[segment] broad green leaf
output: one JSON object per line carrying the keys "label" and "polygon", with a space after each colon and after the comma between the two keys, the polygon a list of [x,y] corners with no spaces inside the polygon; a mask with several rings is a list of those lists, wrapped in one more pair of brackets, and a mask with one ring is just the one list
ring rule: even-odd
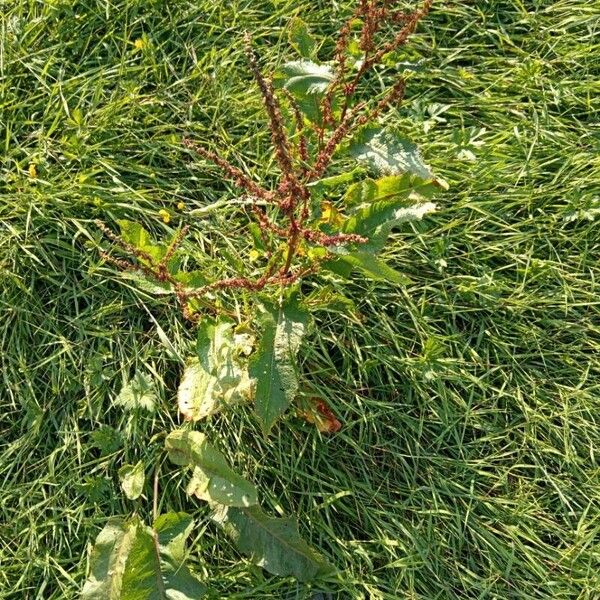
{"label": "broad green leaf", "polygon": [[372,253],[368,252],[357,251],[341,257],[341,260],[354,267],[356,267],[372,279],[377,280],[388,281],[393,283],[406,285],[412,282],[409,278],[391,267],[388,264],[374,256]]}
{"label": "broad green leaf", "polygon": [[334,79],[334,71],[328,66],[315,63],[309,60],[300,60],[286,63],[280,67],[275,79],[278,85],[288,90],[296,97],[310,95],[324,94],[331,83]]}
{"label": "broad green leaf", "polygon": [[119,475],[121,487],[128,499],[133,500],[137,499],[142,493],[145,480],[144,465],[142,461],[138,461],[135,465],[127,464],[122,466],[119,470]]}
{"label": "broad green leaf", "polygon": [[122,584],[121,600],[196,600],[205,594],[206,588],[189,570],[184,563],[184,544],[193,527],[193,519],[184,513],[170,513],[157,518],[154,529],[146,526],[138,520],[133,521],[136,533],[125,567]]}
{"label": "broad green leaf", "polygon": [[121,236],[124,241],[139,249],[143,249],[153,244],[150,234],[138,223],[126,220],[118,220],[117,222],[120,228]]}
{"label": "broad green leaf", "polygon": [[179,465],[191,465],[193,469],[192,477],[187,488],[187,493],[207,501],[216,502],[223,505],[230,506],[246,507],[258,503],[256,489],[253,485],[233,471],[222,454],[208,443],[204,434],[196,431],[187,431],[179,430],[169,434],[166,439],[166,447],[171,461]]}
{"label": "broad green leaf", "polygon": [[219,507],[212,518],[232,537],[241,553],[249,556],[253,562],[275,575],[282,576],[293,576],[300,581],[309,581],[321,576],[328,575],[334,572],[334,568],[317,552],[300,537],[296,522],[289,518],[273,518],[266,515],[258,505],[250,508],[235,508]]}
{"label": "broad green leaf", "polygon": [[293,17],[289,25],[288,35],[291,46],[304,58],[310,58],[314,51],[315,47],[315,41],[306,24],[303,20],[297,17]]}
{"label": "broad green leaf", "polygon": [[103,425],[91,432],[91,442],[92,446],[99,449],[102,456],[106,456],[115,452],[121,448],[123,444],[123,436],[121,432],[113,427]]}
{"label": "broad green leaf", "polygon": [[121,406],[127,410],[132,411],[139,409],[143,409],[150,412],[154,411],[155,406],[157,399],[156,389],[153,380],[147,375],[141,372],[137,372],[132,379],[127,382],[122,388],[118,396],[114,401],[115,405]]}
{"label": "broad green leaf", "polygon": [[356,167],[355,169],[336,175],[318,180],[308,184],[310,190],[313,197],[318,199],[340,186],[357,180],[359,176],[364,175],[366,171],[361,167]]}
{"label": "broad green leaf", "polygon": [[416,201],[430,198],[439,188],[431,180],[427,181],[405,172],[406,174],[386,176],[375,180],[371,179],[366,179],[350,186],[344,197],[345,203],[349,206],[355,206],[363,204],[368,204],[378,201],[408,199]]}
{"label": "broad green leaf", "polygon": [[261,228],[254,222],[250,222],[248,225],[249,230],[253,239],[254,247],[260,251],[265,251],[266,249],[262,236]]}
{"label": "broad green leaf", "polygon": [[268,311],[263,318],[263,328],[259,348],[250,360],[250,375],[256,379],[256,412],[264,432],[268,433],[276,421],[286,410],[296,395],[298,388],[296,357],[302,338],[307,328],[309,314],[298,306],[297,299],[294,297],[279,307]]}
{"label": "broad green leaf", "polygon": [[80,600],[119,600],[124,597],[121,595],[122,581],[127,559],[137,531],[136,527],[126,523],[123,519],[114,517],[110,519],[97,538],[90,557],[90,572],[82,591]]}
{"label": "broad green leaf", "polygon": [[168,513],[157,518],[153,529],[145,526],[137,517],[128,522],[118,518],[112,518],[98,536],[91,555],[90,572],[81,594],[81,600],[196,600],[205,594],[206,588],[189,570],[185,564],[185,541],[193,529],[193,519],[184,513]]}
{"label": "broad green leaf", "polygon": [[362,251],[376,252],[383,247],[392,229],[405,222],[420,220],[427,214],[435,211],[436,205],[431,202],[423,202],[406,199],[401,199],[394,201],[385,201],[375,202],[359,210],[344,222],[342,230],[346,233],[355,233],[366,237],[370,240],[361,246]]}
{"label": "broad green leaf", "polygon": [[285,63],[275,75],[274,86],[287,89],[294,97],[300,109],[308,119],[315,123],[321,123],[320,101],[335,76],[330,67],[324,65],[320,65],[308,60],[302,60]]}
{"label": "broad green leaf", "polygon": [[447,188],[446,182],[441,179],[435,177],[430,168],[423,160],[417,147],[414,143],[398,136],[392,131],[376,127],[369,127],[360,132],[351,143],[349,149],[349,154],[359,161],[367,164],[376,172],[382,174],[397,174],[410,173],[417,176],[426,181],[432,181],[441,187]]}
{"label": "broad green leaf", "polygon": [[247,338],[241,339],[235,333],[233,323],[226,319],[214,320],[207,318],[199,325],[197,343],[197,356],[187,362],[178,391],[178,403],[180,412],[189,420],[197,421],[215,413],[230,405],[251,399],[253,391],[253,384],[249,376],[244,356],[247,352],[249,342]]}

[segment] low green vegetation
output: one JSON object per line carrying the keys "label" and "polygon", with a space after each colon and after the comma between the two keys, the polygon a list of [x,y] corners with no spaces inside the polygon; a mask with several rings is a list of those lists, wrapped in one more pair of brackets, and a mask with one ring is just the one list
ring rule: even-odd
{"label": "low green vegetation", "polygon": [[[356,274],[340,291],[337,282],[307,290],[321,309],[298,349],[300,397],[324,399],[342,426],[335,434],[320,433],[301,407],[282,416],[267,438],[250,405],[216,414],[197,427],[211,440],[193,439],[199,450],[182,463],[173,452],[180,423],[177,392],[197,332],[170,297],[108,264],[98,253],[106,241],[94,221],[141,223],[157,239],[168,239],[183,224],[193,224],[191,243],[233,270],[249,258],[245,241],[230,232],[245,221],[239,192],[220,171],[194,159],[180,141],[185,136],[221,154],[258,180],[271,182],[276,169],[261,104],[243,55],[243,30],[251,31],[263,65],[279,67],[289,60],[288,35],[301,16],[310,26],[321,60],[331,55],[337,29],[353,8],[350,2],[301,4],[293,0],[230,3],[145,0],[31,3],[17,0],[7,3],[0,21],[0,124],[3,132],[0,178],[1,389],[0,394],[0,599],[76,599],[82,592],[95,539],[135,543],[167,584],[184,585],[215,598],[593,598],[600,594],[600,471],[595,454],[600,438],[600,320],[599,267],[600,169],[598,36],[600,9],[583,0],[550,2],[437,3],[399,57],[410,75],[403,104],[386,113],[385,124],[417,142],[427,162],[451,187],[436,195],[437,212],[395,230],[380,256],[403,277],[394,283]],[[285,529],[315,576],[326,563],[338,570],[310,582],[291,576],[275,577],[250,562],[243,551],[265,542],[257,531]],[[243,499],[214,514],[204,500],[218,500],[224,489]],[[232,488],[207,486],[207,473],[214,469]],[[370,77],[365,92],[380,95],[387,81]],[[271,554],[272,572],[288,573],[277,560],[286,550]],[[247,308],[242,294],[233,310],[241,316]],[[87,597],[104,597],[89,579]],[[177,465],[192,465],[191,480]]]}

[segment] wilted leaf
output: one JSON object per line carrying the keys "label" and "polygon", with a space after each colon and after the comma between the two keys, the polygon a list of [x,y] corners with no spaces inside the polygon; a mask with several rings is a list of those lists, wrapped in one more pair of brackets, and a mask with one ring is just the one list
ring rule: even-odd
{"label": "wilted leaf", "polygon": [[447,188],[446,182],[441,179],[435,177],[430,168],[423,160],[416,145],[410,141],[401,138],[392,131],[376,127],[371,127],[364,130],[354,139],[349,148],[349,154],[358,160],[367,164],[377,173],[386,174],[397,174],[410,173],[417,176],[426,181],[432,181],[441,187]]}
{"label": "wilted leaf", "polygon": [[298,306],[297,299],[294,297],[281,306],[266,313],[263,319],[263,329],[259,347],[250,362],[250,375],[256,379],[256,412],[264,432],[268,433],[277,419],[283,414],[295,397],[298,387],[298,381],[296,373],[296,356],[308,323],[309,314]]}
{"label": "wilted leaf", "polygon": [[296,522],[289,518],[273,518],[268,516],[257,506],[246,508],[219,507],[213,516],[214,521],[222,526],[235,542],[240,552],[249,556],[253,562],[275,575],[284,576],[293,576],[300,581],[310,581],[319,576],[331,574],[335,569],[300,537]]}
{"label": "wilted leaf", "polygon": [[97,537],[90,559],[90,572],[82,591],[81,600],[119,600],[124,597],[121,595],[122,581],[127,559],[137,531],[137,527],[127,523],[121,518],[111,518]]}
{"label": "wilted leaf", "polygon": [[119,394],[114,401],[115,405],[121,406],[127,410],[132,411],[140,408],[150,412],[154,410],[157,397],[155,386],[153,380],[147,375],[141,372],[137,372],[134,377],[123,386]]}
{"label": "wilted leaf", "polygon": [[315,425],[320,432],[325,433],[335,433],[341,429],[342,425],[326,402],[319,398],[307,398],[302,404],[298,411],[298,416]]}
{"label": "wilted leaf", "polygon": [[225,407],[252,398],[253,385],[249,375],[244,357],[248,352],[248,346],[253,341],[247,336],[241,336],[234,332],[233,322],[223,319],[214,321],[207,318],[199,326],[197,342],[197,356],[188,361],[178,391],[178,403],[180,412],[189,420],[196,421],[218,412]]}
{"label": "wilted leaf", "polygon": [[293,17],[290,22],[288,33],[289,41],[292,47],[304,58],[309,58],[313,53],[315,46],[315,41],[306,24],[303,20],[297,17]]}
{"label": "wilted leaf", "polygon": [[133,500],[137,499],[142,493],[145,480],[144,464],[140,461],[134,465],[128,464],[122,466],[119,470],[119,475],[121,486],[128,499]]}
{"label": "wilted leaf", "polygon": [[334,227],[338,228],[343,224],[344,219],[339,211],[332,202],[325,201],[321,203],[321,214],[320,223],[330,225]]}
{"label": "wilted leaf", "polygon": [[246,507],[257,503],[257,494],[256,489],[253,485],[233,471],[222,454],[208,443],[204,434],[196,431],[187,431],[179,430],[169,434],[166,439],[166,447],[171,461],[180,465],[192,465],[193,473],[187,489],[187,494],[194,495],[203,500],[216,502],[224,505]]}

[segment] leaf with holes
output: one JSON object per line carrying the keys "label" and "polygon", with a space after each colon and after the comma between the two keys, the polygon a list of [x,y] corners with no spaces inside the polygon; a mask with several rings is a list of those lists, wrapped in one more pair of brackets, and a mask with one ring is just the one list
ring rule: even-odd
{"label": "leaf with holes", "polygon": [[254,486],[231,469],[223,455],[208,443],[205,435],[199,432],[179,430],[172,432],[167,436],[165,444],[171,461],[179,465],[189,465],[193,467],[192,477],[187,488],[187,493],[203,500],[215,502],[223,505],[244,507],[252,505],[257,503],[257,492]]}
{"label": "leaf with holes", "polygon": [[187,362],[178,391],[178,401],[179,409],[186,419],[196,421],[216,413],[228,406],[251,399],[253,393],[253,384],[249,376],[245,357],[254,340],[246,334],[236,333],[232,322],[224,318],[213,320],[206,317],[199,326],[196,349],[198,355]]}
{"label": "leaf with holes", "polygon": [[335,570],[323,557],[300,537],[295,520],[288,518],[275,518],[267,516],[257,505],[249,508],[234,508],[220,507],[215,511],[213,518],[235,542],[240,552],[250,557],[253,562],[262,567],[270,573],[280,576],[292,576],[301,581],[309,581],[321,576],[332,574]]}

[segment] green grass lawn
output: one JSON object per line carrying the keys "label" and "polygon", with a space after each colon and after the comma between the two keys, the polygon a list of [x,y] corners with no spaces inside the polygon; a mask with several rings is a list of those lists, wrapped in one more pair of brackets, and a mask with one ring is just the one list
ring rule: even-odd
{"label": "green grass lawn", "polygon": [[[427,160],[452,186],[439,197],[440,210],[417,225],[397,231],[385,257],[414,281],[404,288],[355,278],[344,290],[356,303],[356,314],[320,313],[319,326],[302,345],[302,370],[344,423],[338,435],[324,436],[291,414],[265,440],[249,409],[228,413],[200,426],[240,472],[257,484],[265,511],[298,516],[301,532],[339,568],[341,577],[310,586],[271,576],[249,563],[211,523],[207,506],[185,496],[177,469],[163,463],[158,508],[190,511],[199,523],[190,560],[216,598],[517,599],[600,598],[600,5],[588,0],[439,1],[405,53],[422,68],[411,76],[405,103],[386,117],[420,145]],[[96,220],[133,219],[163,236],[183,221],[200,222],[188,212],[234,196],[236,189],[181,148],[183,134],[216,147],[250,172],[267,177],[275,171],[260,99],[240,50],[243,30],[251,31],[267,66],[289,58],[285,29],[291,15],[302,15],[322,42],[323,56],[332,47],[332,34],[350,10],[350,2],[282,0],[45,0],[7,0],[0,11],[0,599],[76,599],[86,575],[90,545],[111,514],[151,513],[152,484],[147,484],[146,500],[126,501],[120,490],[116,471],[124,462],[162,462],[161,437],[178,423],[175,390],[195,334],[169,299],[144,293],[99,259]],[[154,415],[131,417],[111,405],[124,380],[138,370],[151,374],[160,386],[160,410]],[[235,255],[241,241],[229,236],[235,208],[206,214],[196,231],[198,243],[223,234],[214,252]],[[111,437],[121,446],[104,456],[97,446]],[[159,209],[171,212],[171,224],[161,223]]]}

